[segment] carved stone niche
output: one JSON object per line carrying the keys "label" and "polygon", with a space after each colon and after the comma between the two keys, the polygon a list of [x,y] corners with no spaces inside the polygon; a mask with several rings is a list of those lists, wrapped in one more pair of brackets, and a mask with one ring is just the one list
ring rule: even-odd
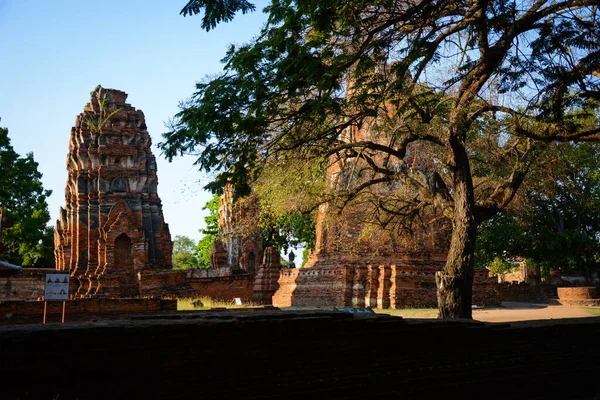
{"label": "carved stone niche", "polygon": [[262,263],[263,258],[261,249],[259,247],[256,240],[250,239],[252,238],[247,238],[244,242],[242,246],[242,254],[239,260],[240,267],[248,273],[255,274],[258,272],[258,268]]}
{"label": "carved stone niche", "polygon": [[105,223],[99,228],[98,253],[100,286],[99,293],[108,294],[114,293],[123,296],[136,296],[140,294],[139,282],[137,272],[142,269],[148,261],[147,250],[147,241],[144,237],[143,232],[139,229],[132,212],[124,200],[120,200],[112,208]]}
{"label": "carved stone niche", "polygon": [[227,267],[227,259],[225,247],[221,239],[217,239],[213,245],[210,257],[211,265],[212,268],[223,268]]}

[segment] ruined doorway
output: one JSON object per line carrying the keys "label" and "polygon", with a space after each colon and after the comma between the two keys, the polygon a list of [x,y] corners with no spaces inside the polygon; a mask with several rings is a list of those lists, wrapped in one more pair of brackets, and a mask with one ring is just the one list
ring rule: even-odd
{"label": "ruined doorway", "polygon": [[256,257],[254,253],[252,252],[251,251],[248,255],[247,268],[247,272],[250,273],[255,273],[256,265]]}
{"label": "ruined doorway", "polygon": [[136,275],[133,266],[132,244],[130,238],[124,233],[115,239],[114,252],[114,265],[115,273],[119,282],[118,287],[118,295],[122,297],[131,297],[139,295],[139,288]]}

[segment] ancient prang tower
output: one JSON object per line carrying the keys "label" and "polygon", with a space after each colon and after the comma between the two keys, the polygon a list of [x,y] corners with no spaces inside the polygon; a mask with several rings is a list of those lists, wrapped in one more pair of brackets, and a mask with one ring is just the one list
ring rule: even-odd
{"label": "ancient prang tower", "polygon": [[75,286],[71,289],[76,298],[99,295],[128,297],[144,294],[144,276],[149,275],[156,277],[158,272],[172,269],[172,242],[168,226],[164,221],[161,202],[157,192],[157,170],[155,158],[151,151],[151,139],[147,130],[143,112],[126,103],[127,93],[98,86],[91,94],[91,100],[77,117],[71,132],[67,160],[68,177],[65,192],[66,207],[60,209],[60,219],[56,222],[55,235],[56,269],[70,271]]}

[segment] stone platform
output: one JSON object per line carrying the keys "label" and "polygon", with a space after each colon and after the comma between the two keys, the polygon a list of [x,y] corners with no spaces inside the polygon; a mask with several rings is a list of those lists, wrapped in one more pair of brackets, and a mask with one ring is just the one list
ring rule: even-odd
{"label": "stone platform", "polygon": [[503,324],[486,324],[469,321],[409,321],[394,317],[364,316],[332,312],[264,312],[211,313],[195,318],[107,321],[95,323],[0,327],[0,371],[3,399],[169,399],[321,399],[455,398],[520,399],[540,398],[590,399],[599,394],[600,352],[600,318]]}
{"label": "stone platform", "polygon": [[[343,266],[317,267],[281,270],[279,281],[279,288],[273,297],[273,305],[277,307],[300,306],[343,306],[388,308],[437,307],[435,272],[439,269],[433,266],[385,265],[369,265],[367,266]],[[496,305],[501,303],[501,299],[495,287],[495,279],[488,277],[488,270],[475,270],[473,294],[473,304],[482,305]]]}

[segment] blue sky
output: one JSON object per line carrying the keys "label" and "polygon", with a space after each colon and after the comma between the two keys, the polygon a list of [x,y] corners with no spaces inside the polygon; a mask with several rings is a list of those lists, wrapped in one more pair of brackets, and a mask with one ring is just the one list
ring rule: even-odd
{"label": "blue sky", "polygon": [[178,14],[187,0],[113,0],[93,1],[71,0],[0,0],[0,126],[7,127],[14,148],[21,156],[32,151],[42,173],[44,187],[54,192],[48,202],[53,224],[64,201],[64,190],[67,174],[65,165],[70,131],[76,116],[82,111],[96,85],[123,90],[129,94],[128,103],[144,112],[158,166],[158,193],[162,200],[164,215],[173,236],[184,235],[199,239],[198,229],[204,226],[202,207],[212,196],[201,189],[210,179],[196,170],[191,157],[180,158],[169,164],[156,147],[166,129],[165,124],[178,110],[178,103],[192,96],[195,83],[208,74],[218,73],[222,68],[221,60],[229,43],[244,43],[257,34],[265,19],[261,11],[267,1],[257,1],[257,11],[247,15],[240,15],[232,22],[207,33],[200,26],[202,16],[184,17]]}

